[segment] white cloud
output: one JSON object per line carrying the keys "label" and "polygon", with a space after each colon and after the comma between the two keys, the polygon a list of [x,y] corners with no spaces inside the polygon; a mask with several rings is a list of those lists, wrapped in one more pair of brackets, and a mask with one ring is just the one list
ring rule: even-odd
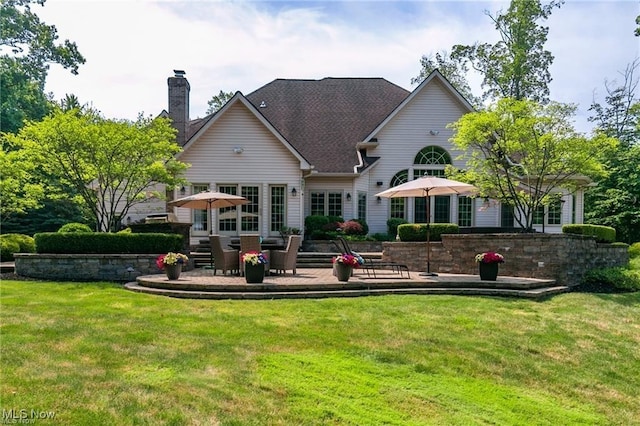
{"label": "white cloud", "polygon": [[[90,102],[108,117],[134,119],[139,112],[154,116],[167,106],[167,79],[175,68],[185,70],[191,85],[191,109],[193,117],[205,115],[208,100],[221,90],[249,93],[276,78],[381,77],[410,90],[410,80],[420,72],[419,59],[423,54],[450,49],[452,45],[495,40],[497,36],[484,10],[496,11],[507,6],[507,2],[434,1],[366,2],[210,2],[90,1],[48,0],[44,8],[34,9],[44,22],[56,25],[61,39],[74,40],[87,60],[76,77],[57,66],[51,67],[47,87],[59,99],[72,92],[83,102]],[[557,57],[553,67],[552,96],[566,102],[584,102],[584,94],[601,85],[604,78],[613,76],[638,54],[638,38],[633,37],[633,15],[638,14],[636,2],[569,2],[551,16],[548,48]]]}

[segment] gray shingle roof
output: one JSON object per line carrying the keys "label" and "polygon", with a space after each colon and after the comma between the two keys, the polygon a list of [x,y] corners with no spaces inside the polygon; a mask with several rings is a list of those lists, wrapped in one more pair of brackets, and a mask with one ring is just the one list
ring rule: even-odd
{"label": "gray shingle roof", "polygon": [[293,80],[277,79],[253,92],[246,97],[283,136],[295,148],[313,165],[318,172],[327,173],[352,173],[354,166],[358,164],[356,144],[361,141],[397,107],[410,93],[406,90],[381,78],[325,78],[321,80]]}

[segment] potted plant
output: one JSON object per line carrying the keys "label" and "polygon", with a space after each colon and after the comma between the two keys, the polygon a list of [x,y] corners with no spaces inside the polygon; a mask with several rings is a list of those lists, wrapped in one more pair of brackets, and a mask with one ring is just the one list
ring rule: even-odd
{"label": "potted plant", "polygon": [[479,269],[480,279],[483,280],[495,281],[497,279],[498,271],[498,267],[500,263],[504,263],[504,256],[499,253],[493,252],[485,252],[475,255],[475,261],[479,264]]}
{"label": "potted plant", "polygon": [[351,254],[342,254],[334,258],[333,257],[333,262],[335,273],[339,281],[347,282],[352,274],[353,268],[358,268],[363,262],[361,257],[355,256]]}
{"label": "potted plant", "polygon": [[181,253],[176,253],[170,252],[165,255],[160,255],[156,260],[156,264],[158,268],[165,271],[169,280],[177,280],[179,277],[182,270],[183,265],[188,261],[188,257]]}
{"label": "potted plant", "polygon": [[244,264],[244,268],[245,278],[247,283],[262,283],[264,278],[265,266],[268,262],[267,257],[262,252],[254,251],[249,251],[242,254],[242,261]]}

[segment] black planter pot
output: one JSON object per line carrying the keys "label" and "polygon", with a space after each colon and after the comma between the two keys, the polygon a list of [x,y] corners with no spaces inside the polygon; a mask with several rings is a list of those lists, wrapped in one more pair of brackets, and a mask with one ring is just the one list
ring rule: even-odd
{"label": "black planter pot", "polygon": [[499,267],[499,263],[485,263],[479,262],[479,272],[481,280],[496,281],[498,273]]}
{"label": "black planter pot", "polygon": [[259,264],[255,265],[247,263],[245,263],[244,268],[245,278],[247,283],[262,283],[264,278],[265,268],[265,264]]}
{"label": "black planter pot", "polygon": [[175,265],[165,265],[165,271],[168,279],[171,280],[175,280],[179,279],[182,269],[182,264],[177,264]]}

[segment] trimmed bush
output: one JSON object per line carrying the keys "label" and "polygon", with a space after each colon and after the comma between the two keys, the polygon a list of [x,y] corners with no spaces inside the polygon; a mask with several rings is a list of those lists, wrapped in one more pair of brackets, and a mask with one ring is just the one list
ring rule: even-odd
{"label": "trimmed bush", "polygon": [[314,231],[322,231],[323,227],[330,223],[328,217],[320,215],[312,215],[305,218],[305,232],[310,236],[314,234]]}
{"label": "trimmed bush", "polygon": [[387,221],[387,227],[388,231],[387,231],[390,239],[395,240],[395,239],[398,234],[398,226],[403,224],[407,224],[408,222],[407,220],[399,218],[392,218],[388,220]]}
{"label": "trimmed bush", "polygon": [[611,227],[599,225],[581,224],[567,224],[562,227],[562,233],[583,235],[596,237],[596,241],[600,243],[612,243],[616,241],[616,230]]}
{"label": "trimmed bush", "polygon": [[0,261],[7,262],[5,261],[10,261],[14,260],[14,253],[20,252],[20,248],[19,243],[15,241],[10,239],[2,238],[0,241]]}
{"label": "trimmed bush", "polygon": [[638,242],[631,245],[628,250],[630,259],[632,259],[640,256],[640,242]]}
{"label": "trimmed bush", "polygon": [[1,249],[2,253],[1,256],[2,261],[9,261],[14,260],[14,253],[35,253],[35,243],[33,238],[27,235],[21,234],[4,234],[0,236],[0,242],[3,242]]}
{"label": "trimmed bush", "polygon": [[581,284],[578,288],[579,291],[592,292],[602,292],[606,293],[613,292],[631,292],[640,291],[640,272],[622,267],[604,268],[590,270],[586,272]]}
{"label": "trimmed bush", "polygon": [[143,234],[127,233],[118,234],[110,233],[39,233],[34,236],[37,253],[70,254],[141,254],[175,252],[181,252],[183,245],[183,236],[176,234],[161,234],[147,233]]}
{"label": "trimmed bush", "polygon": [[[427,224],[402,224],[398,226],[398,234],[401,241],[406,242],[427,241]],[[430,230],[429,235],[429,241],[441,241],[441,234],[459,234],[459,228],[457,224],[447,223],[433,223],[428,225]]]}
{"label": "trimmed bush", "polygon": [[88,225],[80,223],[68,223],[64,225],[58,230],[58,232],[63,233],[92,233],[93,231]]}

